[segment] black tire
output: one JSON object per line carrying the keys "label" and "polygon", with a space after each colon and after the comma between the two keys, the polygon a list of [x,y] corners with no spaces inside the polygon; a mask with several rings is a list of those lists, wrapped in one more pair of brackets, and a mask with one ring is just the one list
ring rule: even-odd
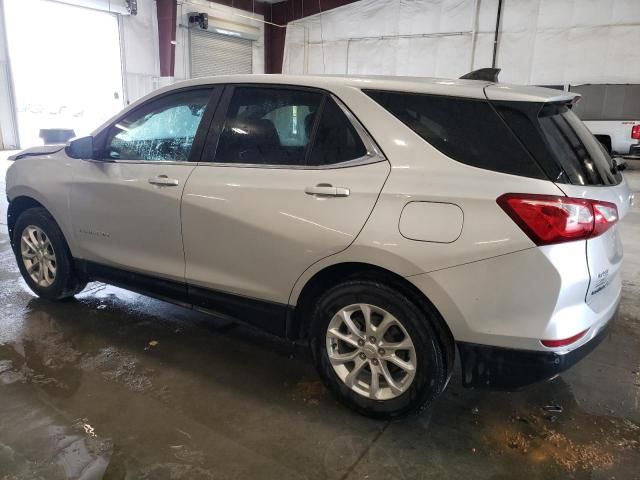
{"label": "black tire", "polygon": [[[65,239],[57,224],[46,209],[38,207],[28,209],[21,213],[16,222],[13,233],[13,245],[16,258],[20,271],[29,288],[39,297],[50,300],[61,300],[71,297],[80,292],[85,288],[87,282],[81,279],[74,270],[73,259]],[[48,238],[55,254],[56,264],[56,273],[53,283],[46,287],[38,285],[30,276],[21,254],[21,238],[24,231],[28,226],[35,226],[42,230]]]}
{"label": "black tire", "polygon": [[[447,384],[449,375],[446,364],[445,352],[431,323],[432,319],[426,318],[425,313],[401,292],[375,280],[354,280],[345,282],[330,289],[319,298],[312,312],[311,343],[313,358],[321,378],[329,390],[345,405],[361,414],[378,419],[386,419],[403,416],[426,407],[440,394]],[[331,320],[340,309],[352,304],[368,304],[383,309],[393,315],[402,325],[410,336],[415,347],[416,359],[415,377],[406,391],[394,398],[381,400],[366,397],[347,386],[339,377],[330,362],[326,342],[326,332]]]}

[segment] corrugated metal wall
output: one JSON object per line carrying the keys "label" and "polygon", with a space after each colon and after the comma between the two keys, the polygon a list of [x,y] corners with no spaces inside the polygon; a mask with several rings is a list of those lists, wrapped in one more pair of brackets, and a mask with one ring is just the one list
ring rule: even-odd
{"label": "corrugated metal wall", "polygon": [[191,77],[195,78],[199,77],[232,74],[252,74],[252,41],[250,40],[212,33],[192,28],[189,33]]}
{"label": "corrugated metal wall", "polygon": [[570,90],[582,94],[583,98],[576,105],[574,109],[581,119],[586,120],[636,120],[640,119],[640,85],[588,85],[571,86]]}

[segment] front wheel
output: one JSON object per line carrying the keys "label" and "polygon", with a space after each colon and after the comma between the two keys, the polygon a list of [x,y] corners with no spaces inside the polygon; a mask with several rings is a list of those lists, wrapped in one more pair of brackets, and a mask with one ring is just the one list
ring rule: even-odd
{"label": "front wheel", "polygon": [[63,235],[55,221],[44,208],[32,208],[23,212],[17,219],[13,233],[13,244],[17,262],[23,278],[32,291],[40,297],[52,300],[57,300],[70,297],[81,291],[87,285],[76,274],[73,267],[72,258]]}
{"label": "front wheel", "polygon": [[428,318],[410,299],[400,292],[376,281],[364,280],[355,280],[338,285],[327,292],[320,298],[313,312],[312,351],[317,368],[327,387],[347,406],[363,414],[377,418],[389,418],[403,415],[419,409],[432,401],[445,387],[447,380],[446,357]]}

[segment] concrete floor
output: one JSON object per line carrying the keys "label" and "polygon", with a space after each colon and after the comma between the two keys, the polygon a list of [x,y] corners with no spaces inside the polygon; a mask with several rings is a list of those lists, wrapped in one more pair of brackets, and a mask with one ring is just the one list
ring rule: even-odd
{"label": "concrete floor", "polygon": [[[100,284],[93,284],[74,301],[51,303],[36,299],[20,278],[3,225],[0,230],[0,479],[133,478],[164,479],[512,479],[640,479],[640,205],[636,205],[621,226],[626,252],[621,316],[610,337],[589,357],[561,377],[517,393],[462,390],[459,372],[431,410],[400,421],[382,422],[360,417],[337,404],[320,385],[305,349],[183,309]],[[640,170],[626,174],[635,191],[640,190]],[[9,161],[0,158],[2,180]]]}

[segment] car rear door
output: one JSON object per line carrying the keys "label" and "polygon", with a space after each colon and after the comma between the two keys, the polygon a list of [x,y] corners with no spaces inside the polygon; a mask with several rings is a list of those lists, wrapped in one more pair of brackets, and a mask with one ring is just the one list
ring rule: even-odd
{"label": "car rear door", "polygon": [[201,152],[203,137],[211,120],[216,90],[207,86],[173,91],[151,99],[126,113],[96,137],[96,158],[79,162],[75,165],[70,205],[74,236],[80,249],[80,257],[88,261],[98,277],[103,274],[114,274],[114,268],[184,282],[184,261],[180,217],[180,202],[187,179],[197,164],[189,159]]}
{"label": "car rear door", "polygon": [[[196,306],[221,311],[216,301],[238,295],[285,305],[296,279],[311,265],[321,259],[345,249],[352,243],[368,218],[390,170],[389,166],[365,131],[344,105],[328,93],[314,89],[269,85],[240,85],[227,87],[215,116],[202,158],[187,182],[182,203],[182,221],[186,263],[186,278],[189,285],[191,300]],[[220,292],[230,295],[219,297]]]}

